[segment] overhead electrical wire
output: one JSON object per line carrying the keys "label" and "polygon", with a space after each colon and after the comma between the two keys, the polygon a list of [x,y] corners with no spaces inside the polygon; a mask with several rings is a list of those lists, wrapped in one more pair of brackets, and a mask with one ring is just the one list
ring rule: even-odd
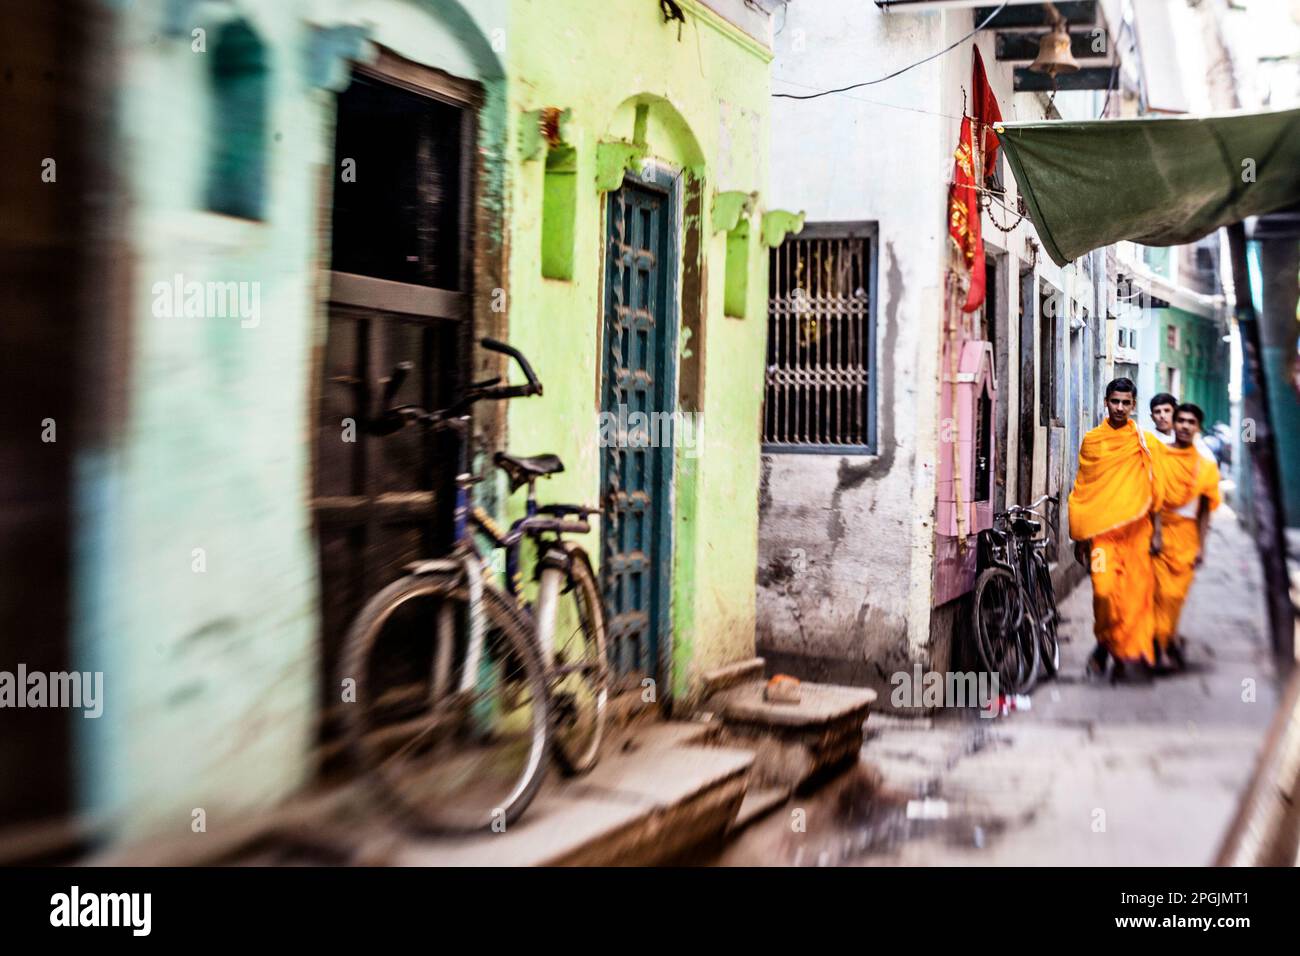
{"label": "overhead electrical wire", "polygon": [[971,31],[944,49],[891,73],[876,79],[862,82],[839,88],[808,94],[774,93],[771,98],[785,98],[799,100],[811,100],[827,95],[846,92],[866,86],[875,85],[896,77],[914,68],[939,57],[949,52],[968,40],[985,27],[1008,5],[1009,0],[1005,1],[993,11],[978,25]]}

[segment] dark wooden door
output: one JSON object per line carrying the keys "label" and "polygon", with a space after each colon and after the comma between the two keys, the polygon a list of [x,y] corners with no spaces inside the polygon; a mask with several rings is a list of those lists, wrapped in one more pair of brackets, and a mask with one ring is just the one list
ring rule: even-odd
{"label": "dark wooden door", "polygon": [[435,408],[447,405],[467,373],[472,253],[468,225],[475,130],[475,88],[385,54],[374,71],[357,69],[350,86],[338,96],[327,336],[319,370],[313,506],[319,542],[326,714],[340,701],[334,671],[343,635],[364,602],[401,574],[409,562],[446,551],[451,542],[456,457],[454,439],[411,426],[386,437],[367,435],[365,419],[378,412],[382,384],[397,362],[412,362],[413,369],[395,400]]}

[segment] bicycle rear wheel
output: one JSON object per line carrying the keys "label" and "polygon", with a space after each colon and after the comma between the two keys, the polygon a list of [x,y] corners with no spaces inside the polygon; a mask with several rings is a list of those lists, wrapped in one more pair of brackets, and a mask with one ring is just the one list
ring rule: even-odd
{"label": "bicycle rear wheel", "polygon": [[548,684],[554,716],[553,752],[563,770],[571,774],[586,773],[597,761],[605,727],[609,675],[602,601],[599,588],[587,554],[574,542],[563,542],[569,568],[556,617],[554,634],[551,639],[552,663],[548,671]]}
{"label": "bicycle rear wheel", "polygon": [[473,664],[468,637],[468,593],[460,574],[407,575],[379,593],[363,608],[346,636],[340,669],[341,685],[355,680],[355,702],[344,705],[344,741],[373,784],[404,821],[416,829],[439,833],[501,829],[518,818],[538,791],[547,765],[550,715],[543,668],[526,622],[508,599],[490,585],[483,588],[484,643],[470,679],[465,673]]}
{"label": "bicycle rear wheel", "polygon": [[1058,626],[1059,622],[1059,615],[1049,569],[1045,559],[1041,553],[1035,553],[1033,561],[1035,598],[1039,611],[1039,632],[1043,667],[1048,677],[1053,677],[1058,673],[1060,665],[1060,650]]}

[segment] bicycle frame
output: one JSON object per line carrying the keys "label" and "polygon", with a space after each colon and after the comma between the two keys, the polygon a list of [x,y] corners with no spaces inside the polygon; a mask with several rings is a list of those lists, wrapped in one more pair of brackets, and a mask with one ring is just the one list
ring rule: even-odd
{"label": "bicycle frame", "polygon": [[[388,434],[416,420],[435,430],[450,430],[456,432],[456,486],[452,554],[445,558],[421,561],[408,566],[409,573],[464,574],[469,596],[469,638],[459,691],[471,691],[479,679],[484,645],[483,580],[482,554],[473,536],[476,531],[488,538],[494,548],[505,550],[507,594],[532,623],[541,648],[549,654],[560,581],[568,571],[568,555],[557,543],[563,533],[585,533],[590,529],[585,517],[593,509],[561,504],[537,506],[534,481],[529,481],[526,513],[504,533],[482,508],[472,504],[470,490],[475,481],[470,472],[469,448],[470,408],[479,400],[523,397],[542,394],[542,387],[527,360],[516,349],[490,339],[482,339],[482,346],[517,359],[529,382],[521,386],[498,386],[499,378],[471,386],[457,403],[445,410],[430,413],[414,405],[387,407],[370,425],[376,434]],[[539,598],[535,608],[520,600],[520,544],[526,536],[539,542]],[[446,691],[455,624],[451,607],[439,611],[437,656],[434,675],[434,693]],[[399,363],[385,387],[383,405],[389,406],[410,368],[410,363]],[[555,542],[544,542],[545,534],[555,534]],[[578,514],[578,520],[565,520],[571,514]]]}
{"label": "bicycle frame", "polygon": [[[549,653],[561,583],[567,570],[568,556],[557,546],[560,533],[587,533],[590,525],[584,520],[564,520],[567,514],[581,514],[587,509],[565,504],[537,505],[534,485],[530,482],[525,513],[505,533],[484,509],[471,502],[470,489],[473,483],[467,471],[466,442],[459,441],[453,553],[448,558],[419,561],[408,568],[413,573],[464,574],[469,595],[470,625],[467,656],[459,691],[471,691],[478,680],[485,634],[482,608],[484,555],[475,539],[476,531],[488,539],[493,549],[505,552],[506,591],[532,624],[541,649]],[[538,598],[534,605],[520,600],[522,585],[520,553],[523,540],[530,537],[539,541]],[[450,607],[439,615],[438,648],[449,655],[455,626]],[[435,660],[434,693],[445,691],[450,659]],[[542,535],[556,534],[555,542],[545,542]]]}

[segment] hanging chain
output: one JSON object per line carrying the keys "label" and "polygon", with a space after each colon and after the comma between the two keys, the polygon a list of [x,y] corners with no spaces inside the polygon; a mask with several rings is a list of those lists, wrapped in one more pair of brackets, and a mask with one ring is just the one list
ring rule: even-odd
{"label": "hanging chain", "polygon": [[1013,212],[1006,204],[996,199],[990,191],[982,190],[978,193],[980,207],[989,212],[989,220],[1000,232],[1009,233],[1016,229],[1026,217],[1027,211],[1022,197],[1017,196],[1017,207],[1015,211],[1016,219],[1009,225],[1005,226],[998,222],[992,214],[992,209],[995,203],[1009,213]]}

